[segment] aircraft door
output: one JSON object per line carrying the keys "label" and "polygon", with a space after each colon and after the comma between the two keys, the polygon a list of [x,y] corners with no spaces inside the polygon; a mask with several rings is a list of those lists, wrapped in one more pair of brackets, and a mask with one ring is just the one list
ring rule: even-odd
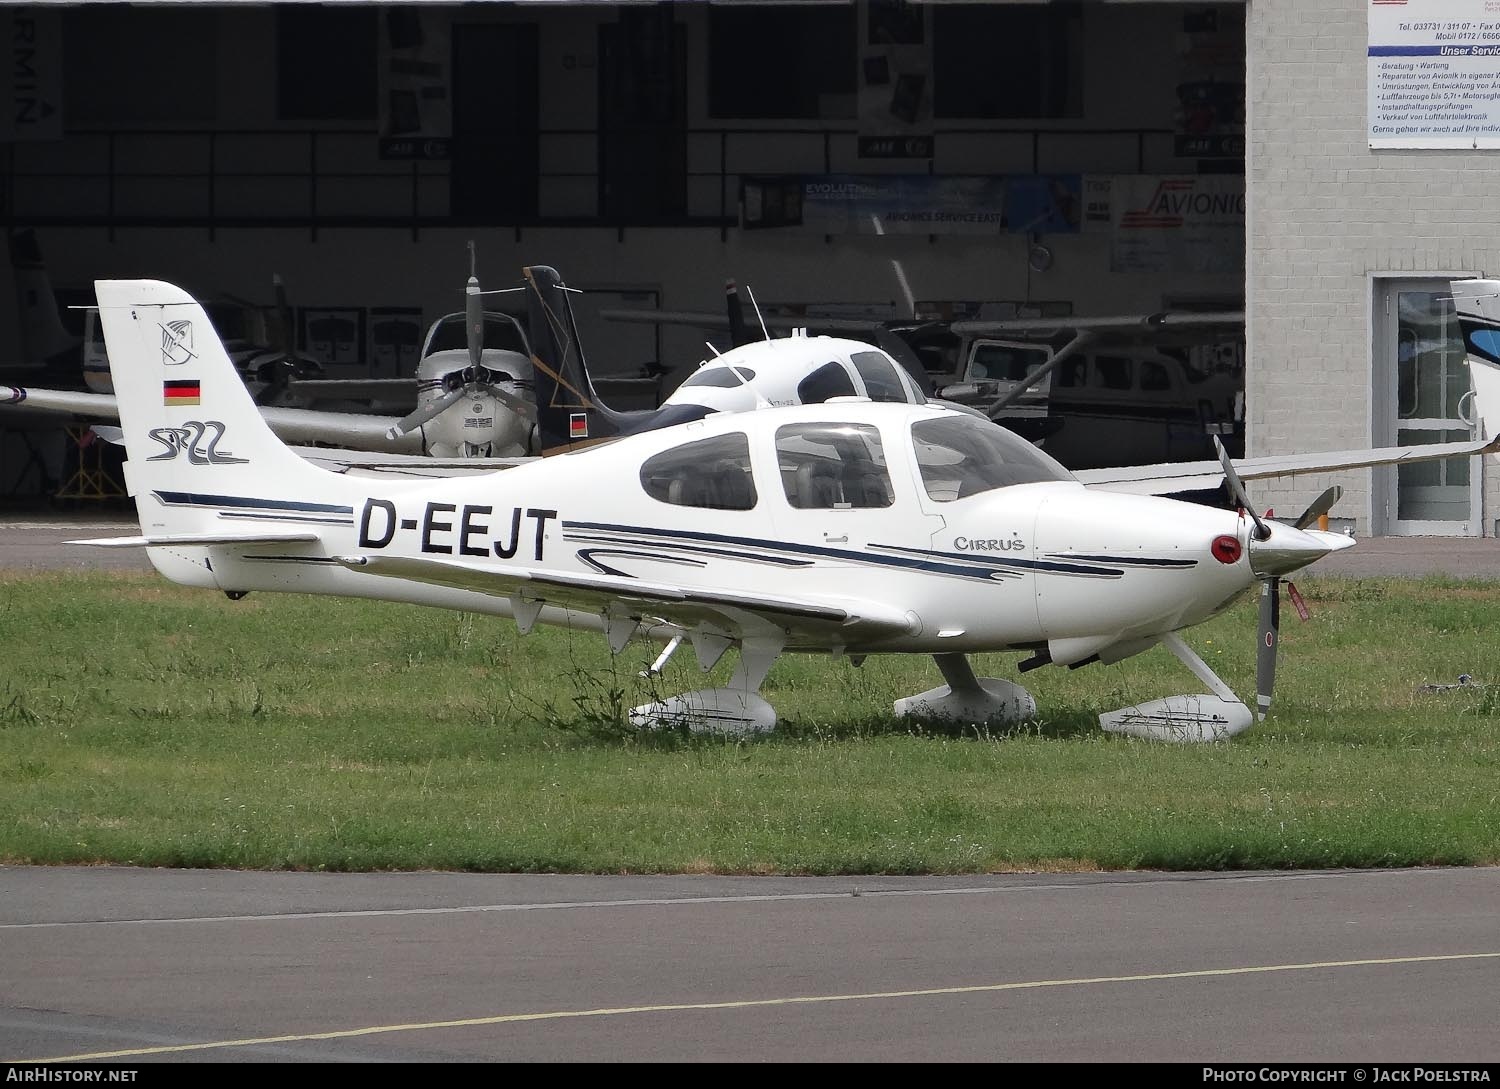
{"label": "aircraft door", "polygon": [[892,556],[891,548],[925,548],[940,519],[926,515],[918,506],[910,478],[901,465],[894,468],[887,462],[887,447],[878,428],[871,424],[817,421],[784,425],[776,431],[776,459],[784,502],[776,507],[776,527],[781,538],[811,548],[822,566],[864,566],[870,559]]}

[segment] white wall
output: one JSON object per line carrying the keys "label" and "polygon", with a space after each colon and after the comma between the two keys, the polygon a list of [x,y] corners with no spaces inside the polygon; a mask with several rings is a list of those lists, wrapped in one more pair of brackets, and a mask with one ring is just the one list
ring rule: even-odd
{"label": "white wall", "polygon": [[[1369,149],[1366,107],[1367,5],[1350,0],[1249,0],[1248,24],[1247,269],[1248,430],[1251,455],[1361,447],[1372,441],[1372,279],[1386,273],[1500,272],[1500,189],[1494,185],[1495,152]],[[1374,510],[1370,471],[1260,485],[1252,491],[1258,501],[1293,514],[1331,482],[1346,486],[1335,516],[1356,517],[1360,532],[1368,532]],[[1488,466],[1482,526],[1491,526],[1500,496],[1500,476]]]}

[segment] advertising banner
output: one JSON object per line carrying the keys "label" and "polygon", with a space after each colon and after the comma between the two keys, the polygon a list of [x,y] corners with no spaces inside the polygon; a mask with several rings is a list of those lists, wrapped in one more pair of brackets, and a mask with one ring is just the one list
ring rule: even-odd
{"label": "advertising banner", "polygon": [[933,155],[933,85],[930,5],[901,0],[860,0],[858,7],[859,24],[858,73],[858,156],[864,158],[928,159]]}
{"label": "advertising banner", "polygon": [[1500,147],[1500,6],[1492,0],[1368,0],[1367,79],[1369,146],[1375,148],[1483,149]]}
{"label": "advertising banner", "polygon": [[1185,176],[1117,175],[1111,179],[1109,203],[1112,227],[1110,268],[1115,272],[1184,273],[1209,275],[1243,273],[1245,258],[1245,178],[1237,175],[1191,175]]}
{"label": "advertising banner", "polygon": [[389,6],[378,9],[379,23],[378,59],[380,156],[386,159],[448,159],[452,134],[450,16],[445,9],[420,6]]}
{"label": "advertising banner", "polygon": [[1070,233],[1079,230],[1082,212],[1082,180],[1080,174],[1055,175],[833,175],[744,178],[743,223],[744,228],[795,227],[822,234],[927,235],[943,234]]}

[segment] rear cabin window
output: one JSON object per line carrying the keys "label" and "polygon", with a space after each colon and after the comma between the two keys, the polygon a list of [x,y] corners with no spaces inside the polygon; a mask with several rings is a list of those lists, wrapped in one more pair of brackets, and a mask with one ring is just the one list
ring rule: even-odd
{"label": "rear cabin window", "polygon": [[1171,383],[1167,369],[1160,363],[1148,360],[1142,360],[1140,366],[1140,384],[1143,391],[1157,392],[1170,389]]}
{"label": "rear cabin window", "polygon": [[698,370],[681,383],[682,387],[705,386],[731,388],[744,384],[744,379],[733,369],[727,366],[705,367]]}
{"label": "rear cabin window", "polygon": [[724,510],[750,510],[756,505],[757,497],[752,475],[747,436],[740,432],[682,444],[645,460],[640,472],[641,484],[649,497],[673,505]]}
{"label": "rear cabin window", "polygon": [[866,387],[867,393],[872,401],[905,403],[908,399],[907,392],[901,381],[894,362],[881,351],[855,352],[851,360]]}
{"label": "rear cabin window", "polygon": [[1132,360],[1126,357],[1100,356],[1095,360],[1095,371],[1098,383],[1102,388],[1114,390],[1128,390],[1132,388]]}
{"label": "rear cabin window", "polygon": [[845,366],[838,362],[830,362],[817,369],[802,380],[798,387],[798,398],[804,404],[822,403],[834,397],[845,396],[856,396],[857,392]]}
{"label": "rear cabin window", "polygon": [[778,463],[787,500],[793,508],[804,509],[877,508],[891,506],[893,493],[878,429],[868,424],[819,423],[786,425],[777,430]]}

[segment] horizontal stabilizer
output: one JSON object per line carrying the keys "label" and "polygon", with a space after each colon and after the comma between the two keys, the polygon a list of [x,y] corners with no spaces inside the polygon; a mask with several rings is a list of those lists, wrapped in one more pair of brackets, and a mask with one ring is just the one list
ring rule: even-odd
{"label": "horizontal stabilizer", "polygon": [[65,542],[70,545],[123,548],[128,547],[149,547],[315,543],[321,540],[318,534],[310,532],[277,534],[183,534],[151,537],[139,536],[76,540]]}

